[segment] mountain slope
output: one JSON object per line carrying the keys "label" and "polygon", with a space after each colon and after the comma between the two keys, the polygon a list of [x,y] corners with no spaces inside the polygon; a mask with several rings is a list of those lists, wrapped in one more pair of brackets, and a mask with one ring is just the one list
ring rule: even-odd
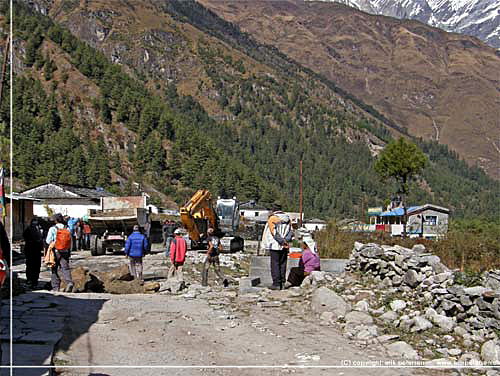
{"label": "mountain slope", "polygon": [[[24,132],[16,132],[19,146],[24,142],[33,147],[33,137],[41,137],[40,151],[53,138],[44,136],[44,125],[51,127],[56,123],[58,131],[77,133],[85,158],[91,161],[94,154],[102,155],[102,145],[108,149],[110,167],[127,185],[131,180],[150,185],[180,202],[194,189],[208,188],[216,195],[237,195],[240,199],[253,198],[265,203],[279,201],[288,209],[298,209],[298,162],[303,159],[305,172],[304,191],[306,214],[326,216],[352,216],[368,206],[381,202],[395,191],[392,184],[380,183],[372,168],[373,156],[392,137],[375,112],[368,113],[348,97],[343,97],[330,82],[302,67],[275,49],[261,44],[196,3],[171,1],[160,5],[149,1],[137,2],[117,1],[110,6],[107,2],[71,3],[55,1],[46,12],[72,30],[80,39],[74,37],[62,26],[37,15],[26,15],[21,29],[18,53],[26,65],[18,67],[17,74],[25,80],[32,76],[36,77],[33,87],[43,86],[45,92],[55,98],[62,125],[42,109],[47,107],[42,94],[31,98],[28,90],[21,90],[15,113],[17,127],[22,126]],[[458,215],[486,214],[495,201],[496,184],[477,169],[469,168],[445,147],[432,143],[420,143],[432,161],[423,181],[415,182],[410,199],[414,202],[430,201],[453,208]],[[30,149],[17,146],[16,153],[24,155],[25,162],[16,165],[18,177],[30,183],[33,179],[26,170]],[[84,91],[65,83],[76,81],[97,88],[90,98],[82,97]],[[90,131],[90,139],[100,145],[94,153],[86,146],[85,130]],[[32,165],[53,160],[37,153]],[[34,178],[43,179],[46,171],[40,170]],[[62,177],[64,171],[52,164],[52,168]],[[102,50],[104,54],[85,44],[82,40]],[[33,102],[38,103],[36,113],[32,112]]]}
{"label": "mountain slope", "polygon": [[500,144],[498,138],[500,111],[500,54],[471,37],[455,34],[450,34],[414,21],[402,21],[386,17],[369,15],[337,3],[286,1],[268,1],[234,2],[201,0],[203,4],[227,20],[236,24],[261,42],[270,44],[302,64],[330,79],[343,89],[373,106],[388,118],[405,127],[414,135],[449,145],[472,165],[478,164],[493,177],[499,178]]}
{"label": "mountain slope", "polygon": [[473,0],[469,1],[459,0],[323,0],[327,1],[333,1],[350,6],[368,13],[406,19],[418,20],[431,26],[438,27],[446,31],[465,34],[476,37],[493,47],[500,48],[500,3],[495,0]]}

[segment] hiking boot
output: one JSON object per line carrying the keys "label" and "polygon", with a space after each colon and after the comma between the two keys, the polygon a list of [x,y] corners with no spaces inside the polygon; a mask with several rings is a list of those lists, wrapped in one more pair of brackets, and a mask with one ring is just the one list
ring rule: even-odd
{"label": "hiking boot", "polygon": [[73,285],[73,283],[69,283],[64,290],[64,292],[73,292],[74,283]]}
{"label": "hiking boot", "polygon": [[271,290],[279,290],[282,288],[278,285],[273,285],[268,288]]}

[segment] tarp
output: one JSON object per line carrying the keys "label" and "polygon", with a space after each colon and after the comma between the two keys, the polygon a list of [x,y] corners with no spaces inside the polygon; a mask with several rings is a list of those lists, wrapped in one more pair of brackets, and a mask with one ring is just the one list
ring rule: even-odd
{"label": "tarp", "polygon": [[[404,211],[403,207],[399,207],[391,211],[387,211],[380,214],[380,216],[385,216],[383,217],[390,216],[402,216],[404,215]],[[407,213],[409,214],[414,211],[420,208],[420,206],[415,206],[407,208]]]}

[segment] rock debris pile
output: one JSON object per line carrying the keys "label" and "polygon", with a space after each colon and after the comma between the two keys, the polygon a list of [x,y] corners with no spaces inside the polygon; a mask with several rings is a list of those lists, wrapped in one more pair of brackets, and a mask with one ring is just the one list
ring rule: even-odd
{"label": "rock debris pile", "polygon": [[[334,277],[333,283],[321,272],[306,279],[301,288],[311,289],[311,308],[320,314],[320,320],[326,325],[341,325],[346,336],[355,340],[361,345],[385,343],[389,355],[412,359],[461,361],[469,365],[475,361],[493,365],[500,365],[500,344],[498,337],[500,326],[500,271],[491,271],[485,274],[482,285],[468,287],[455,283],[455,274],[440,262],[440,258],[427,252],[423,245],[416,245],[411,249],[395,246],[356,243],[344,274]],[[413,340],[414,349],[409,343]]]}

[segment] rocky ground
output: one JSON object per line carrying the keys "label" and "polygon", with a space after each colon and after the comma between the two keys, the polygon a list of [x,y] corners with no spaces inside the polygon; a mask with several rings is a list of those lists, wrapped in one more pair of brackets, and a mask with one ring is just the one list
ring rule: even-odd
{"label": "rocky ground", "polygon": [[[319,374],[338,375],[482,374],[497,375],[493,369],[442,369],[400,368],[399,365],[422,365],[433,359],[478,359],[480,348],[474,345],[466,351],[456,341],[457,335],[450,333],[451,340],[438,331],[427,336],[409,335],[394,323],[406,312],[404,307],[390,323],[383,317],[389,312],[397,312],[398,298],[405,298],[400,294],[383,296],[355,272],[341,275],[316,273],[299,287],[281,291],[244,287],[248,280],[239,278],[248,275],[249,254],[240,253],[221,256],[224,272],[232,277],[233,282],[227,289],[216,283],[212,273],[209,279],[210,287],[200,286],[203,255],[196,252],[189,252],[185,275],[186,287],[178,292],[179,285],[166,283],[165,276],[169,264],[161,253],[154,253],[145,257],[146,283],[158,287],[143,293],[126,294],[94,293],[64,293],[39,290],[22,294],[14,298],[14,363],[25,365],[54,364],[58,375],[227,375],[237,373],[243,375]],[[86,252],[77,252],[72,257],[73,270],[85,268],[100,276],[127,263],[123,255],[91,256]],[[43,375],[47,369],[15,369],[15,375]],[[425,353],[426,346],[433,349],[442,344],[447,354]],[[20,264],[14,267],[22,281],[24,267]],[[382,366],[393,368],[352,368],[345,366]],[[242,366],[255,368],[209,368],[215,366]],[[48,281],[49,275],[47,271],[42,273],[43,281]],[[102,366],[119,366],[132,368],[111,368]],[[4,327],[2,339],[8,334]],[[434,348],[425,341],[432,340]]]}

